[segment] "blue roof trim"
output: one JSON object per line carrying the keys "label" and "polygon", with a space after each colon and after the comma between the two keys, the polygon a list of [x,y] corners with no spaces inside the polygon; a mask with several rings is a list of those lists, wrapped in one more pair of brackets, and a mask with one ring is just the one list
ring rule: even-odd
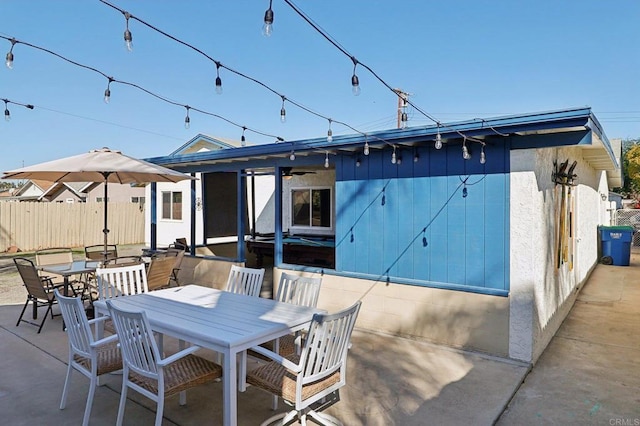
{"label": "blue roof trim", "polygon": [[[382,146],[386,144],[397,144],[417,142],[434,139],[439,130],[444,139],[462,138],[458,132],[470,137],[489,136],[499,136],[499,133],[509,133],[573,127],[582,127],[596,129],[610,155],[614,158],[609,142],[589,107],[568,109],[471,120],[429,126],[387,130],[368,133],[366,139],[371,146]],[[248,158],[269,155],[278,155],[289,154],[293,149],[297,152],[347,149],[364,144],[366,136],[359,134],[334,136],[331,143],[327,142],[326,137],[277,143],[239,147],[214,151],[177,155],[180,149],[170,156],[156,157],[144,159],[152,163],[167,166],[175,165],[201,163],[210,161],[240,159],[245,162]]]}

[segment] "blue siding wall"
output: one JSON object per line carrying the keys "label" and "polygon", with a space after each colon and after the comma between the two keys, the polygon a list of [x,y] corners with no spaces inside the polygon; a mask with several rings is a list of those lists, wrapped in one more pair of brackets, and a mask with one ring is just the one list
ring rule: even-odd
{"label": "blue siding wall", "polygon": [[462,160],[461,144],[445,146],[441,151],[429,147],[398,150],[399,164],[391,164],[392,149],[373,152],[368,156],[339,156],[336,163],[336,271],[380,280],[505,295],[509,288],[509,243],[508,239],[509,219],[509,147],[502,143],[485,147],[487,161],[485,165],[479,163],[480,145],[469,144],[473,156],[469,161]]}

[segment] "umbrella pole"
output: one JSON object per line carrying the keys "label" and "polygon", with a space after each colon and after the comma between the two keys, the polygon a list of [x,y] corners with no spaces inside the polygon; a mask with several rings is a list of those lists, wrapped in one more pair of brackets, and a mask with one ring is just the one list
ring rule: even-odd
{"label": "umbrella pole", "polygon": [[105,265],[107,261],[108,237],[109,230],[107,226],[108,224],[108,184],[107,180],[108,180],[109,173],[104,173],[105,180],[103,204],[104,202],[104,226],[103,230],[104,236],[104,248],[103,253],[104,263]]}

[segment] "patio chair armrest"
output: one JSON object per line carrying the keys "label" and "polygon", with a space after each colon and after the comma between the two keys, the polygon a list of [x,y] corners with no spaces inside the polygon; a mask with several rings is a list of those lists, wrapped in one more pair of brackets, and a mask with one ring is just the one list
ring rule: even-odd
{"label": "patio chair armrest", "polygon": [[113,341],[117,341],[118,339],[118,335],[114,334],[93,342],[89,345],[93,348],[99,347],[104,345]]}
{"label": "patio chair armrest", "polygon": [[184,357],[195,352],[201,348],[197,345],[193,345],[174,354],[168,357],[161,360],[157,361],[158,366],[163,367],[176,361],[179,359]]}
{"label": "patio chair armrest", "polygon": [[88,321],[89,325],[93,325],[107,320],[110,319],[110,316],[106,315],[102,315],[102,316],[97,317]]}
{"label": "patio chair armrest", "polygon": [[288,359],[283,357],[278,354],[260,346],[257,346],[250,349],[255,352],[265,356],[282,365],[287,369],[293,372],[297,373],[301,371],[302,367],[299,365],[295,364]]}

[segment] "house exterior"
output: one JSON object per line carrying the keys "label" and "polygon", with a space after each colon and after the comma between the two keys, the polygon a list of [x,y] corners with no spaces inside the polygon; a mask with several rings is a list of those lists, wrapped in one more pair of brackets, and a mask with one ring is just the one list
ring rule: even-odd
{"label": "house exterior", "polygon": [[[86,202],[102,202],[104,197],[104,183],[76,182],[51,182],[39,180],[28,180],[19,188],[3,199],[7,201],[24,201],[47,202],[69,203]],[[113,203],[118,202],[136,203],[144,206],[145,189],[144,185],[114,184],[109,184],[109,201]]]}
{"label": "house exterior", "polygon": [[[257,227],[248,217],[252,201],[247,195],[255,177],[271,177],[275,190],[263,208],[272,211],[274,278],[288,271],[324,277],[319,306],[331,312],[363,299],[357,327],[480,351],[527,362],[535,362],[567,314],[581,286],[597,263],[597,226],[606,222],[609,188],[621,186],[620,141],[609,141],[591,108],[577,108],[371,133],[336,137],[330,142],[323,138],[235,148],[175,153],[146,160],[201,177],[180,190],[181,233],[189,232],[192,242],[205,241],[210,227],[217,227],[222,197],[212,189],[224,186],[231,201],[224,209],[226,233],[235,226],[236,260],[242,262],[247,257],[246,237],[254,234]],[[295,234],[332,236],[335,260],[329,268],[286,262],[286,240]],[[160,185],[150,184],[148,242],[157,244],[163,195]]]}

